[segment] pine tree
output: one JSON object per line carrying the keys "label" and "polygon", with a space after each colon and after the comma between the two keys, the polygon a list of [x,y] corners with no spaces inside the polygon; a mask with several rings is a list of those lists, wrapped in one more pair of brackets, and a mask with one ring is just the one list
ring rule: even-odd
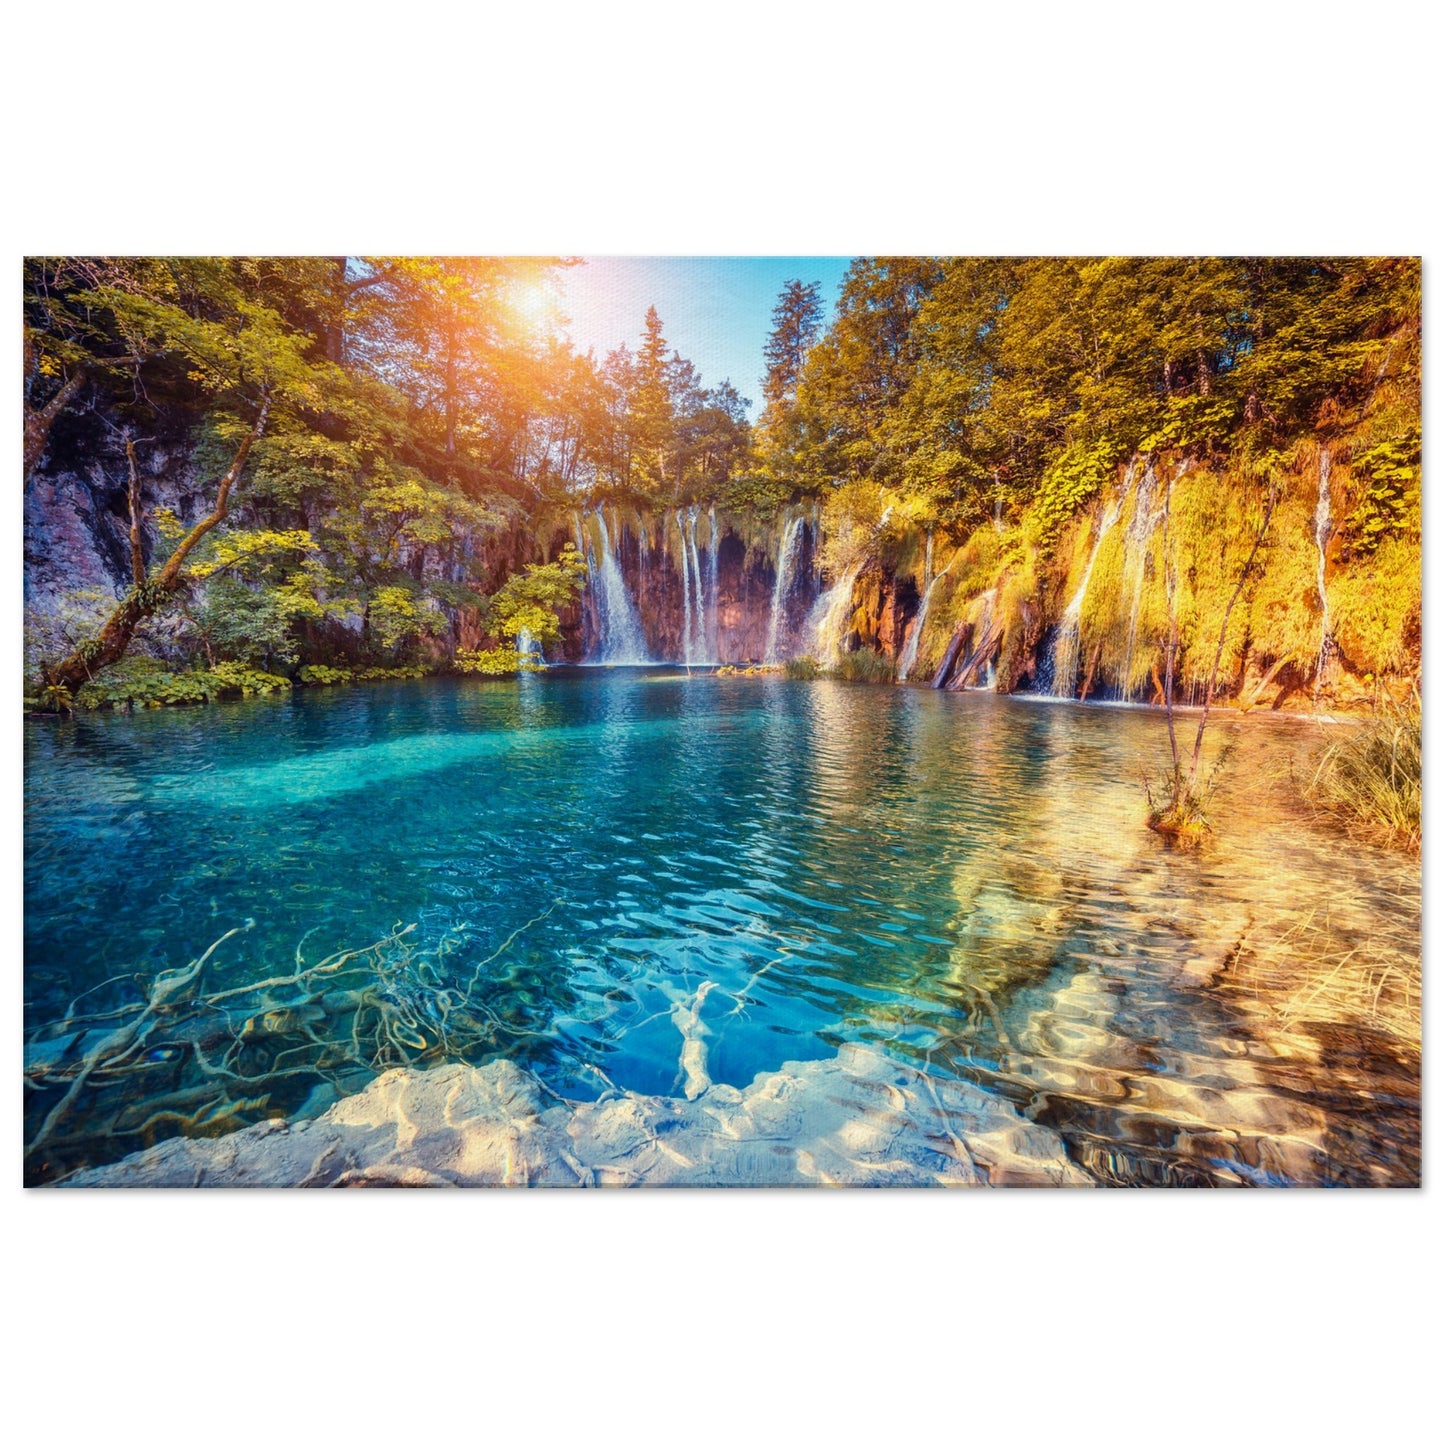
{"label": "pine tree", "polygon": [[820,333],[823,310],[819,284],[791,280],[785,284],[772,315],[773,330],[765,346],[764,357],[767,367],[763,388],[766,405],[771,408],[785,407],[793,401],[808,351]]}
{"label": "pine tree", "polygon": [[632,462],[637,482],[643,489],[649,491],[666,486],[670,476],[670,463],[674,440],[673,369],[659,316],[655,307],[648,307],[641,347],[637,355],[634,386],[630,410],[630,423]]}

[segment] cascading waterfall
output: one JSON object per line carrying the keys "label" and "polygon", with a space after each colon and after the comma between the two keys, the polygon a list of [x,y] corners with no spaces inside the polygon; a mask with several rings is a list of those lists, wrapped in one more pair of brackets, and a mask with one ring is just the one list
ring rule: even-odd
{"label": "cascading waterfall", "polygon": [[898,682],[906,682],[916,662],[920,641],[925,627],[934,586],[949,571],[948,567],[937,577],[932,576],[933,550],[933,533],[931,529],[927,535],[925,551],[924,578],[924,594],[917,617],[906,638],[899,662]]}
{"label": "cascading waterfall", "polygon": [[698,507],[694,506],[689,510],[688,527],[688,554],[692,571],[694,604],[694,628],[692,652],[689,661],[706,662],[715,660],[707,645],[706,613],[707,601],[703,583],[702,570],[697,541]]}
{"label": "cascading waterfall", "polygon": [[535,666],[546,666],[546,661],[540,644],[527,629],[522,629],[517,635],[515,643],[516,651],[527,661]]}
{"label": "cascading waterfall", "polygon": [[689,666],[693,660],[693,616],[692,571],[690,563],[688,531],[683,511],[680,507],[674,514],[680,541],[680,566],[683,588],[683,616],[681,640],[682,661]]}
{"label": "cascading waterfall", "polygon": [[[1106,508],[1080,586],[1061,619],[1059,634],[1055,647],[1052,694],[1059,697],[1072,697],[1077,676],[1080,619],[1091,575],[1104,540],[1118,519],[1123,497],[1111,499]],[[1125,480],[1126,492],[1132,472]]]}
{"label": "cascading waterfall", "polygon": [[627,589],[625,578],[616,556],[606,519],[600,512],[593,514],[599,541],[595,563],[592,548],[588,547],[589,585],[594,588],[599,626],[598,661],[607,664],[638,665],[650,662],[646,641],[636,606]]}
{"label": "cascading waterfall", "polygon": [[764,656],[765,663],[779,662],[779,635],[784,611],[801,542],[804,518],[800,514],[787,520],[781,535]]}
{"label": "cascading waterfall", "polygon": [[1330,610],[1325,578],[1326,548],[1331,528],[1330,474],[1332,465],[1331,454],[1327,449],[1322,449],[1319,458],[1319,474],[1317,504],[1314,519],[1314,534],[1317,551],[1317,585],[1322,615],[1320,644],[1314,690],[1314,698],[1317,705],[1327,663],[1331,639]]}
{"label": "cascading waterfall", "polygon": [[699,509],[693,505],[685,513],[680,509],[675,513],[681,546],[680,555],[683,586],[683,601],[682,660],[689,666],[708,660],[716,654],[710,653],[707,636],[707,598],[704,592],[696,535]]}
{"label": "cascading waterfall", "polygon": [[811,653],[825,668],[835,668],[840,665],[845,634],[852,616],[852,592],[862,566],[856,566],[819,597],[809,616],[808,628],[812,641]]}
{"label": "cascading waterfall", "polygon": [[[1136,493],[1134,514],[1125,534],[1123,576],[1122,585],[1127,596],[1131,570],[1133,574],[1133,585],[1129,632],[1124,666],[1120,681],[1122,698],[1126,701],[1133,700],[1133,688],[1131,684],[1132,663],[1137,637],[1149,540],[1163,515],[1163,507],[1155,508],[1154,503],[1157,481],[1152,460],[1146,466]],[[1126,492],[1129,478],[1126,474]]]}
{"label": "cascading waterfall", "polygon": [[708,509],[710,532],[708,548],[706,629],[707,654],[710,660],[718,659],[718,567],[719,531],[715,507],[711,504]]}

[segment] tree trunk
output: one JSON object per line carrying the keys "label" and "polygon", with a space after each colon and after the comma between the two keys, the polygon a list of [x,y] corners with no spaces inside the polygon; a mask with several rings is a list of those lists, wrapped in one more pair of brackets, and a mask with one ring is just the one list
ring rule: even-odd
{"label": "tree trunk", "polygon": [[239,479],[252,448],[264,431],[270,407],[269,397],[263,401],[251,431],[244,438],[218,486],[214,509],[191,528],[155,578],[147,582],[143,577],[124,595],[97,638],[81,645],[59,663],[43,669],[47,684],[73,692],[98,672],[122,659],[140,623],[171,598],[181,585],[184,560],[207,533],[227,518],[230,493]]}
{"label": "tree trunk", "polygon": [[78,392],[87,377],[82,368],[77,368],[65,381],[54,397],[37,411],[27,411],[24,421],[24,481],[28,482],[32,473],[43,457],[51,429],[55,421]]}
{"label": "tree trunk", "polygon": [[1242,699],[1240,705],[1241,711],[1248,711],[1258,704],[1265,690],[1273,681],[1289,660],[1287,656],[1279,659],[1270,667],[1251,691],[1248,699]]}
{"label": "tree trunk", "polygon": [[1278,496],[1278,486],[1272,480],[1263,518],[1249,555],[1242,569],[1224,614],[1214,659],[1207,684],[1204,705],[1193,749],[1188,785],[1191,791],[1197,777],[1205,730],[1214,694],[1226,639],[1230,617],[1252,568],[1255,559],[1267,531]]}
{"label": "tree trunk", "polygon": [[139,588],[145,583],[145,571],[142,546],[141,519],[141,488],[134,441],[128,434],[125,438],[125,446],[129,468],[128,496],[130,529],[129,538],[133,586]]}
{"label": "tree trunk", "polygon": [[445,454],[450,458],[456,455],[456,435],[458,408],[456,389],[456,364],[454,343],[449,336],[447,344],[444,402],[445,414]]}
{"label": "tree trunk", "polygon": [[331,258],[335,271],[335,311],[325,319],[325,349],[327,360],[340,366],[344,357],[344,318],[346,310],[346,280],[347,256]]}

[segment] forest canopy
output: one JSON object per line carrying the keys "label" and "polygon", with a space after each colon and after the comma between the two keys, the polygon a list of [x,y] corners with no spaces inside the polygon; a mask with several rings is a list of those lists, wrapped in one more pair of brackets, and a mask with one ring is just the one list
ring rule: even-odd
{"label": "forest canopy", "polygon": [[[833,306],[803,277],[783,287],[761,359],[763,408],[756,421],[729,378],[710,384],[669,342],[656,308],[638,319],[637,347],[580,354],[561,332],[559,277],[577,262],[564,258],[38,258],[24,264],[25,479],[102,459],[123,479],[130,538],[129,587],[120,598],[77,595],[33,624],[30,663],[61,694],[125,659],[138,635],[155,654],[275,672],[332,662],[399,668],[507,642],[493,598],[558,557],[533,545],[549,521],[578,506],[617,501],[655,510],[703,502],[767,513],[807,497],[964,539],[991,518],[1045,553],[1133,455],[1171,456],[1241,478],[1270,476],[1307,440],[1352,465],[1348,511],[1338,526],[1340,556],[1366,558],[1419,529],[1420,264],[1407,258],[860,258],[850,265]],[[180,460],[189,487],[161,486]]]}

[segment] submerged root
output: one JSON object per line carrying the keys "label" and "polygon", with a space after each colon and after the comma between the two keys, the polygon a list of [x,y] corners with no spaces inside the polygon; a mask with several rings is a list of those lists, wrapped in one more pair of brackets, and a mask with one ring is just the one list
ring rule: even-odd
{"label": "submerged root", "polygon": [[689,1000],[676,1002],[671,1012],[672,1020],[682,1034],[683,1042],[680,1054],[678,1079],[683,1085],[685,1099],[693,1101],[710,1088],[712,1082],[707,1069],[706,1027],[701,1021],[701,1010],[706,997],[717,986],[709,980],[701,984]]}
{"label": "submerged root", "polygon": [[[78,994],[60,1019],[37,1027],[27,1038],[25,1084],[31,1092],[59,1094],[25,1146],[27,1175],[51,1178],[64,1160],[96,1150],[113,1155],[135,1140],[222,1133],[271,1115],[293,1112],[305,1094],[331,1099],[355,1092],[388,1067],[493,1057],[500,1047],[544,1035],[486,1002],[486,969],[509,951],[520,936],[559,907],[560,900],[513,931],[472,969],[463,989],[442,961],[461,944],[461,934],[448,935],[429,950],[416,945],[413,925],[399,926],[366,947],[341,950],[308,965],[298,944],[293,970],[249,983],[203,991],[204,974],[220,946],[252,926],[251,920],[219,937],[202,955],[184,968],[163,972],[143,986],[143,1001],[82,1015],[77,1006],[104,987],[127,980],[125,974]],[[291,1109],[276,1097],[290,1092]]]}

